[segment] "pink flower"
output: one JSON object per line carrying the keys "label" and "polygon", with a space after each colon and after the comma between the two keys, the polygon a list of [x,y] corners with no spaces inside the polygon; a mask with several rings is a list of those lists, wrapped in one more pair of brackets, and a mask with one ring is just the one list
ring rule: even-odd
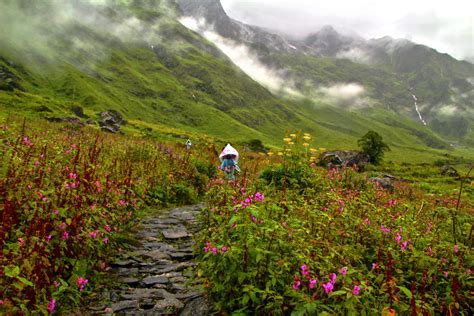
{"label": "pink flower", "polygon": [[331,283],[334,284],[336,283],[337,275],[335,273],[331,273],[330,275]]}
{"label": "pink flower", "polygon": [[108,243],[108,239],[106,236],[103,240],[104,244],[107,245]]}
{"label": "pink flower", "polygon": [[302,283],[298,280],[295,280],[295,282],[293,286],[291,287],[296,290],[297,290],[301,284]]}
{"label": "pink flower", "polygon": [[124,206],[125,205],[125,201],[124,200],[120,200],[119,202],[120,206]]}
{"label": "pink flower", "polygon": [[341,270],[342,275],[345,276],[346,276],[347,270],[347,268],[346,267],[342,267]]}
{"label": "pink flower", "polygon": [[331,292],[333,292],[333,283],[329,282],[327,283],[322,285],[327,295],[328,294]]}
{"label": "pink flower", "polygon": [[355,285],[353,289],[352,294],[356,296],[359,295],[360,291],[360,287],[356,285]]}
{"label": "pink flower", "polygon": [[456,243],[456,245],[454,245],[453,249],[455,254],[456,253],[459,251],[459,247]]}
{"label": "pink flower", "polygon": [[431,232],[432,222],[429,222],[427,225],[427,233],[429,234]]}
{"label": "pink flower", "polygon": [[91,238],[96,238],[97,235],[99,231],[97,230],[90,232],[89,235]]}
{"label": "pink flower", "polygon": [[95,183],[97,190],[97,192],[101,193],[99,192],[101,192],[101,188],[99,180],[96,180]]}
{"label": "pink flower", "polygon": [[221,253],[223,254],[229,249],[225,246],[221,248]]}
{"label": "pink flower", "polygon": [[398,244],[399,244],[402,238],[400,234],[398,233],[397,232],[395,239]]}
{"label": "pink flower", "polygon": [[303,275],[307,276],[309,273],[307,266],[304,264],[301,266],[301,268]]}
{"label": "pink flower", "polygon": [[264,195],[259,192],[258,191],[255,195],[255,200],[261,202],[265,201],[264,200]]}
{"label": "pink flower", "polygon": [[467,274],[470,275],[472,274],[472,271],[469,267],[466,271]]}
{"label": "pink flower", "polygon": [[69,235],[67,231],[64,231],[62,236],[62,240],[64,241],[68,239],[69,237]]}
{"label": "pink flower", "polygon": [[370,222],[369,218],[365,218],[364,221],[365,224],[367,225],[371,225],[371,220]]}
{"label": "pink flower", "polygon": [[376,263],[372,263],[372,270],[376,269],[378,266],[378,264]]}
{"label": "pink flower", "polygon": [[60,285],[60,283],[59,282],[55,280],[53,283],[53,284],[57,289]]}
{"label": "pink flower", "polygon": [[408,241],[405,241],[401,243],[401,247],[400,245],[402,251],[405,251],[408,245]]}
{"label": "pink flower", "polygon": [[46,241],[49,242],[51,240],[52,236],[50,235],[49,234],[46,238]]}
{"label": "pink flower", "polygon": [[386,234],[390,233],[390,228],[386,227],[383,225],[381,225],[380,229]]}
{"label": "pink flower", "polygon": [[65,189],[68,190],[69,189],[69,185],[67,182],[65,185]]}
{"label": "pink flower", "polygon": [[80,291],[81,293],[86,285],[87,285],[88,281],[88,280],[81,277],[78,277],[77,282],[78,287],[79,285]]}
{"label": "pink flower", "polygon": [[0,306],[3,305],[4,305],[4,301],[2,300],[0,300]]}
{"label": "pink flower", "polygon": [[431,257],[433,253],[432,252],[432,248],[430,245],[427,249],[427,255]]}
{"label": "pink flower", "polygon": [[110,226],[106,224],[105,223],[104,228],[107,232],[110,232],[111,230]]}
{"label": "pink flower", "polygon": [[217,254],[217,248],[213,247],[214,248],[211,248],[212,253],[215,255]]}
{"label": "pink flower", "polygon": [[55,306],[56,301],[53,299],[52,298],[49,304],[47,309],[50,314],[52,314],[54,312]]}
{"label": "pink flower", "polygon": [[57,215],[59,214],[59,212],[56,208],[56,210],[54,210],[54,214]]}
{"label": "pink flower", "polygon": [[309,280],[309,286],[312,290],[317,282],[317,280],[315,279],[311,279],[313,280]]}
{"label": "pink flower", "polygon": [[444,274],[445,277],[448,278],[449,272],[445,271]]}

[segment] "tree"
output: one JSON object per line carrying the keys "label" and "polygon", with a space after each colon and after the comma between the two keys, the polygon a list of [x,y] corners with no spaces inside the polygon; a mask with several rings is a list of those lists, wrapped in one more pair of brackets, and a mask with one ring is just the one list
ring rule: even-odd
{"label": "tree", "polygon": [[368,132],[358,140],[358,145],[362,149],[364,153],[368,154],[370,158],[370,162],[374,164],[379,164],[383,160],[383,156],[385,151],[390,151],[389,147],[383,140],[381,135],[374,131],[371,130]]}

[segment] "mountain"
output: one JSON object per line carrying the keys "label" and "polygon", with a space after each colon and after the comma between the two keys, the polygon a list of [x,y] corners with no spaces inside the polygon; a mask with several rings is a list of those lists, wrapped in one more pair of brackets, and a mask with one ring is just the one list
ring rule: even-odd
{"label": "mountain", "polygon": [[[303,97],[283,97],[255,81],[241,69],[211,41],[185,27],[178,21],[180,14],[176,6],[167,1],[85,1],[40,2],[29,0],[0,2],[0,118],[5,119],[20,114],[32,119],[39,117],[52,119],[80,115],[83,121],[97,122],[102,111],[114,110],[123,115],[126,121],[123,130],[128,133],[158,137],[191,137],[197,141],[206,141],[208,135],[222,142],[232,141],[244,143],[252,139],[261,139],[266,145],[281,146],[281,139],[288,131],[303,130],[314,135],[316,146],[345,149],[355,148],[358,140],[370,127],[380,133],[392,148],[391,159],[400,160],[409,155],[412,161],[441,158],[451,149],[448,142],[436,133],[388,108],[367,107],[353,112],[334,106],[329,99],[320,101]],[[270,42],[255,43],[247,42],[263,61],[268,57],[275,64],[280,63],[296,74],[304,72],[298,68],[304,66],[309,78],[319,77],[322,82],[329,82],[351,74],[369,82],[377,82],[381,73],[396,81],[396,76],[388,70],[372,68],[344,59],[320,58],[292,53],[295,49],[273,49],[277,42],[284,43],[280,36],[273,36],[267,31],[227,20],[236,30],[249,29],[260,37],[267,38]],[[347,73],[336,73],[350,69]]]}
{"label": "mountain", "polygon": [[[385,37],[378,39],[366,40],[360,37],[341,34],[331,26],[327,26],[301,40],[296,40],[279,35],[269,36],[271,32],[237,22],[228,17],[218,0],[195,1],[189,0],[177,0],[178,6],[183,10],[183,14],[203,18],[222,36],[244,44],[251,48],[260,61],[272,69],[280,69],[299,92],[313,99],[319,96],[313,92],[343,85],[356,84],[363,88],[366,105],[392,109],[397,113],[408,117],[456,142],[460,141],[466,144],[474,144],[474,107],[472,99],[474,95],[474,65],[465,61],[459,61],[446,54],[442,54],[431,48],[407,40]],[[259,36],[248,36],[246,30],[252,30],[250,34],[263,34]],[[349,102],[343,102],[343,106],[347,108]]]}

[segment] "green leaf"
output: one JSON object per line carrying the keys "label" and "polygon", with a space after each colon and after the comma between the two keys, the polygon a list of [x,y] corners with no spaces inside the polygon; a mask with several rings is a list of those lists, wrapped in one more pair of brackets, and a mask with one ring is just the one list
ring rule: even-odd
{"label": "green leaf", "polygon": [[33,287],[34,285],[33,283],[25,278],[21,277],[18,277],[19,280],[26,285],[31,286]]}
{"label": "green leaf", "polygon": [[402,286],[398,286],[398,287],[410,300],[412,297],[412,295],[411,291],[407,288]]}
{"label": "green leaf", "polygon": [[18,276],[20,273],[20,268],[17,266],[7,266],[4,268],[4,272],[6,276],[11,277],[13,278]]}
{"label": "green leaf", "polygon": [[339,291],[332,292],[330,295],[330,297],[344,295],[346,294],[346,291],[342,290],[337,290]]}

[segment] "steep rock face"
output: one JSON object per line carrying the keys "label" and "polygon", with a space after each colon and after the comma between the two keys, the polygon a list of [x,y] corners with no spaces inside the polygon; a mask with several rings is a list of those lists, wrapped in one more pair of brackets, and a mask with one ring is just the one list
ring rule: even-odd
{"label": "steep rock face", "polygon": [[254,47],[258,46],[262,46],[266,49],[285,52],[289,52],[291,49],[287,41],[279,35],[273,34],[261,28],[247,25],[238,21],[231,19],[224,10],[219,0],[175,0],[183,15],[198,18],[204,18],[208,24],[212,25],[217,33],[223,37],[232,39],[238,42],[244,43]]}
{"label": "steep rock face", "polygon": [[322,29],[315,33],[308,35],[303,41],[304,47],[306,52],[311,54],[315,56],[320,56],[335,57],[339,53],[361,46],[364,44],[363,40],[360,38],[352,37],[343,35],[339,33],[331,26],[324,26]]}

